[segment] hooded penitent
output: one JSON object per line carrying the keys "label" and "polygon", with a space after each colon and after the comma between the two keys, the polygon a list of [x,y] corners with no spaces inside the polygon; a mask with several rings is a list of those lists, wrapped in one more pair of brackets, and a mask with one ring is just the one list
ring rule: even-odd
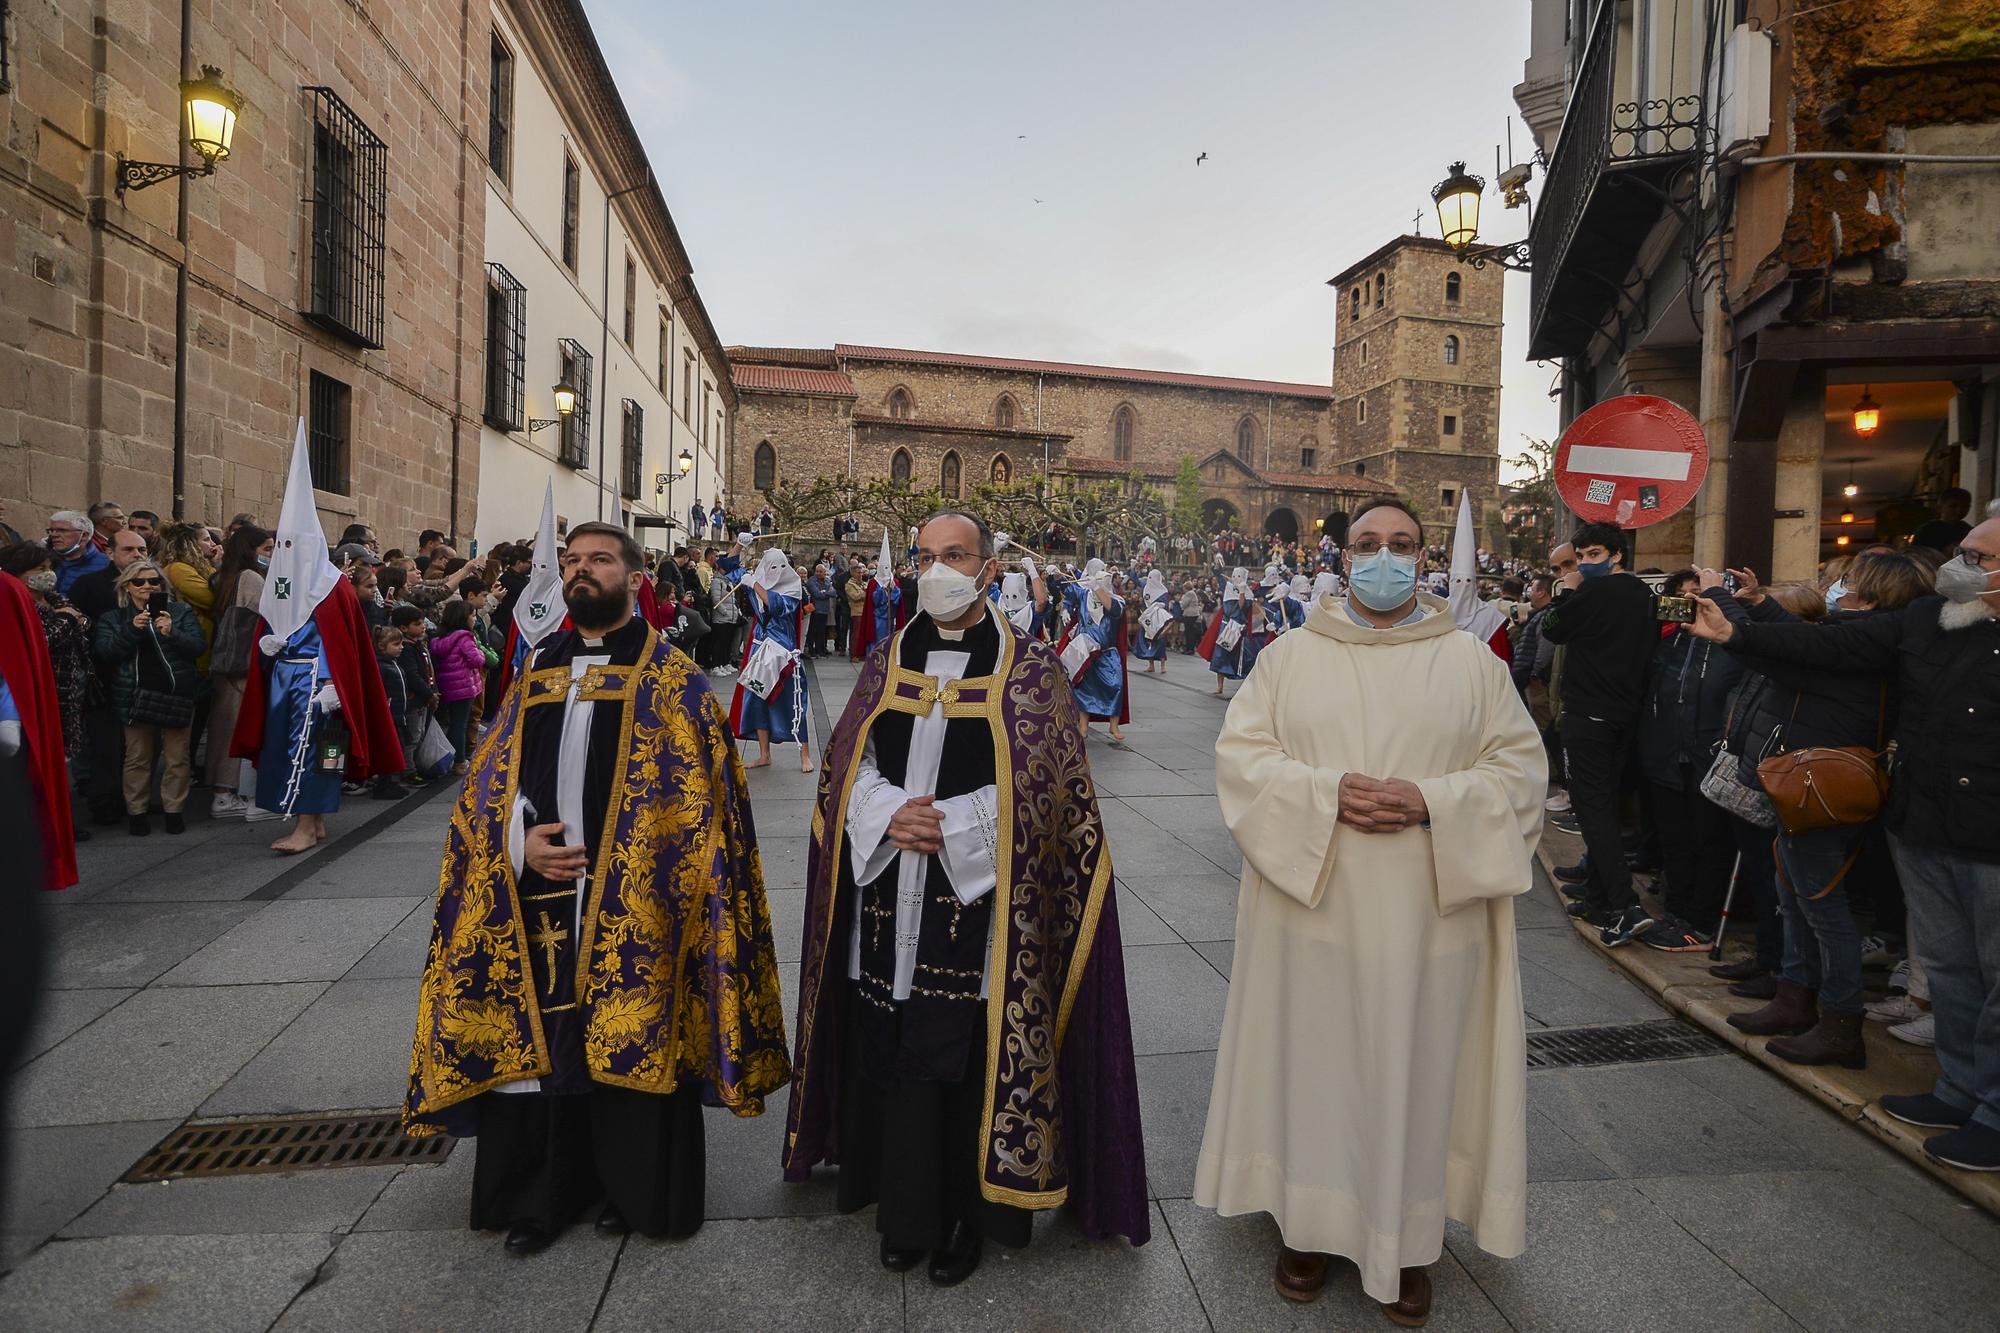
{"label": "hooded penitent", "polygon": [[1476,553],[1469,494],[1461,494],[1452,548],[1449,599],[1450,613],[1457,627],[1486,642],[1503,661],[1511,661],[1511,646],[1506,634],[1507,622],[1504,612],[1478,598]]}

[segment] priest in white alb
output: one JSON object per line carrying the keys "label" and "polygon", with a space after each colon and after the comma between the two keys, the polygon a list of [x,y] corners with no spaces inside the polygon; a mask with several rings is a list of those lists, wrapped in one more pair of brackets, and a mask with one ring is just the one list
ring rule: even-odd
{"label": "priest in white alb", "polygon": [[1481,1248],[1503,1258],[1520,1254],[1525,1234],[1525,1049],[1512,900],[1529,887],[1546,783],[1545,752],[1504,666],[1476,636],[1459,632],[1445,602],[1416,591],[1423,528],[1401,501],[1378,500],[1356,515],[1343,561],[1347,598],[1316,597],[1303,628],[1270,644],[1232,702],[1217,747],[1218,801],[1244,858],[1231,985],[1194,1197],[1224,1215],[1269,1212],[1282,1234],[1275,1284],[1284,1298],[1315,1300],[1337,1255],[1358,1267],[1362,1289],[1398,1324],[1417,1327],[1429,1316],[1428,1266],[1440,1257],[1445,1219],[1464,1222]]}

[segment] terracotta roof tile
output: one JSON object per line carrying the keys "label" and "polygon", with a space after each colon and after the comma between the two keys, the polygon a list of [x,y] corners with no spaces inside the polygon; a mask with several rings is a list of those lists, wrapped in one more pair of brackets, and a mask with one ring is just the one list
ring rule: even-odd
{"label": "terracotta roof tile", "polygon": [[837,370],[837,358],[831,348],[806,348],[731,346],[723,350],[731,362],[741,364],[778,365],[827,370]]}
{"label": "terracotta roof tile", "polygon": [[1373,495],[1393,495],[1397,493],[1395,487],[1379,480],[1360,476],[1350,472],[1262,472],[1262,476],[1267,483],[1277,486]]}
{"label": "terracotta roof tile", "polygon": [[990,357],[942,352],[837,344],[833,350],[839,358],[914,364],[924,364],[993,369],[1185,387],[1205,388],[1331,400],[1331,385],[1294,383],[1150,370],[1109,367],[1086,364]]}
{"label": "terracotta roof tile", "polygon": [[732,383],[740,390],[855,397],[855,389],[852,381],[845,375],[834,371],[775,366],[731,364]]}

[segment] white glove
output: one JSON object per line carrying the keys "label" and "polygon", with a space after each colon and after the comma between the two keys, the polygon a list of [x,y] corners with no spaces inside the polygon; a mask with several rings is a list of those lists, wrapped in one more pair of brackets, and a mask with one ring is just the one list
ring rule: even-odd
{"label": "white glove", "polygon": [[1037,567],[1032,557],[1024,555],[1022,559],[1022,570],[1031,582],[1040,577]]}
{"label": "white glove", "polygon": [[18,720],[9,719],[0,722],[0,755],[13,755],[21,749],[22,725]]}
{"label": "white glove", "polygon": [[329,682],[322,686],[315,694],[312,701],[322,712],[331,713],[339,711],[341,707],[341,702],[333,684]]}
{"label": "white glove", "polygon": [[274,657],[285,647],[285,640],[275,635],[268,634],[260,637],[258,646],[261,653],[267,657]]}

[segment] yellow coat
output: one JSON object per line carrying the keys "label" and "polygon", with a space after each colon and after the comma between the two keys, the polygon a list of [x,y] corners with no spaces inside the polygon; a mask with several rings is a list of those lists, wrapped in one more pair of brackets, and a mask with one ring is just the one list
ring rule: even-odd
{"label": "yellow coat", "polygon": [[[214,636],[216,595],[208,576],[183,561],[165,564],[163,570],[177,597],[192,607],[202,628],[205,640],[212,645]],[[205,649],[197,661],[198,668],[205,676],[209,667],[209,651]]]}

